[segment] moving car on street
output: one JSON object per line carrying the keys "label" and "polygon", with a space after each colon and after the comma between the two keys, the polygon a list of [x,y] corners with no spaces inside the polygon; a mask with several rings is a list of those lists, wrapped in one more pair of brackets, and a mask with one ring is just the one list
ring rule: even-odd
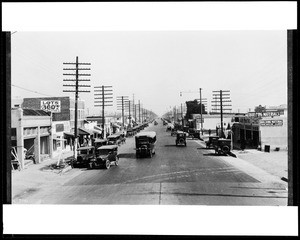
{"label": "moving car on street", "polygon": [[186,145],[186,134],[182,131],[177,131],[176,135],[176,139],[175,143],[176,141],[176,146],[181,145],[187,146]]}
{"label": "moving car on street", "polygon": [[81,147],[77,149],[77,158],[72,160],[71,162],[71,166],[74,168],[75,167],[88,167],[90,161],[96,157],[95,152],[95,147],[91,146],[87,146],[85,147]]}
{"label": "moving car on street", "polygon": [[117,167],[118,165],[119,158],[118,155],[118,146],[116,145],[107,145],[105,146],[99,147],[97,150],[97,154],[96,158],[91,159],[89,163],[89,167],[92,168],[105,167],[103,168],[109,169],[111,165],[111,163],[114,163]]}
{"label": "moving car on street", "polygon": [[136,153],[136,157],[138,158],[142,156],[148,156],[152,157],[153,154],[155,154],[156,135],[156,132],[152,131],[144,131],[146,132],[142,132],[138,133],[135,137],[135,139],[136,149],[135,147]]}

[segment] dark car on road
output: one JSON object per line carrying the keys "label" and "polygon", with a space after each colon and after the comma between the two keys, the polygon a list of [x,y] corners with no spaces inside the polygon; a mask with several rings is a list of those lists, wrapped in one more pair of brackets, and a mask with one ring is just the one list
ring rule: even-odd
{"label": "dark car on road", "polygon": [[90,161],[96,157],[95,152],[95,147],[91,146],[86,146],[88,147],[81,147],[77,149],[77,158],[72,160],[71,162],[71,166],[74,167],[88,167]]}
{"label": "dark car on road", "polygon": [[136,157],[138,158],[142,156],[148,156],[152,157],[153,154],[155,154],[156,135],[156,132],[152,131],[144,131],[146,132],[141,132],[135,136],[135,140],[136,148],[135,147],[136,153]]}
{"label": "dark car on road", "polygon": [[114,163],[117,167],[118,165],[119,160],[118,151],[118,146],[116,145],[107,145],[105,146],[99,147],[97,150],[97,154],[96,158],[91,159],[89,163],[89,167],[92,168],[105,167],[103,168],[109,169],[111,165],[111,163]]}
{"label": "dark car on road", "polygon": [[231,145],[231,139],[227,139],[221,138],[217,140],[217,145],[214,146],[215,150],[215,153],[219,155],[222,154],[228,154],[230,153]]}
{"label": "dark car on road", "polygon": [[177,131],[176,135],[176,139],[175,143],[176,141],[176,146],[181,145],[187,146],[186,145],[186,134],[182,131]]}

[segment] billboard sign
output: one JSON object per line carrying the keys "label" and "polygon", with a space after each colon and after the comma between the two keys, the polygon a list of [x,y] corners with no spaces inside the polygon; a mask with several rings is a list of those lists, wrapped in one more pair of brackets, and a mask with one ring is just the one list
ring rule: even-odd
{"label": "billboard sign", "polygon": [[44,111],[57,113],[61,112],[61,101],[59,100],[41,100],[41,110],[45,110]]}
{"label": "billboard sign", "polygon": [[283,120],[261,120],[260,125],[263,126],[283,126]]}

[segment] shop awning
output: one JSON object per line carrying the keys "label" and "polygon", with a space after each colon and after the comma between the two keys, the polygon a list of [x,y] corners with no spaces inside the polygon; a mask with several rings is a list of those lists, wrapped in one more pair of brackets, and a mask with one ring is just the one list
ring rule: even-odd
{"label": "shop awning", "polygon": [[90,130],[83,128],[79,128],[78,131],[79,129],[78,134],[81,135],[93,135],[93,132]]}
{"label": "shop awning", "polygon": [[67,137],[74,137],[74,133],[68,132],[64,132],[64,135]]}
{"label": "shop awning", "polygon": [[102,131],[102,128],[98,126],[94,126],[94,130],[95,129],[99,131]]}
{"label": "shop awning", "polygon": [[93,131],[92,129],[93,133],[100,134],[102,134],[102,131],[101,130],[93,129]]}

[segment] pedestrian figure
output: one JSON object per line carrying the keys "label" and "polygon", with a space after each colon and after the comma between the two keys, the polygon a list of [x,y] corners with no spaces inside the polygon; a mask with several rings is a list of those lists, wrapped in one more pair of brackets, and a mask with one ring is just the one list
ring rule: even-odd
{"label": "pedestrian figure", "polygon": [[245,149],[245,141],[243,137],[241,140],[241,150],[244,151]]}
{"label": "pedestrian figure", "polygon": [[208,130],[209,136],[211,135],[211,129]]}

